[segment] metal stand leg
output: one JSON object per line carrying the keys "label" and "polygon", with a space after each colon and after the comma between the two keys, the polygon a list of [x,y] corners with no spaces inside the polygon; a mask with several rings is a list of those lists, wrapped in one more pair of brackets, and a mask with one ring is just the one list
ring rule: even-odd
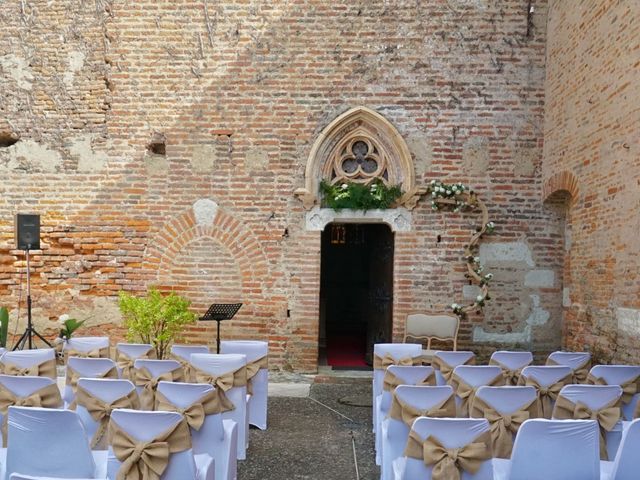
{"label": "metal stand leg", "polygon": [[25,331],[18,340],[12,350],[24,349],[26,343],[28,342],[28,349],[32,349],[34,345],[32,338],[34,334],[37,337],[49,347],[52,348],[51,344],[34,329],[32,322],[32,301],[30,293],[30,257],[29,248],[26,251],[27,277],[27,326]]}
{"label": "metal stand leg", "polygon": [[216,320],[217,324],[217,339],[216,337],[217,348],[216,353],[220,354],[220,326],[221,320]]}

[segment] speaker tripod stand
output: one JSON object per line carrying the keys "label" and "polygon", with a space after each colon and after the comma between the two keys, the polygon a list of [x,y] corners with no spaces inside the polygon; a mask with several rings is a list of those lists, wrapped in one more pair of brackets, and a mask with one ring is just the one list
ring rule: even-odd
{"label": "speaker tripod stand", "polygon": [[51,343],[47,341],[44,337],[37,332],[32,323],[32,306],[30,282],[30,245],[28,245],[26,251],[27,281],[27,326],[24,332],[18,340],[12,350],[23,350],[26,344],[28,345],[28,349],[32,349],[34,344],[33,337],[35,336],[45,343],[48,347],[52,348]]}

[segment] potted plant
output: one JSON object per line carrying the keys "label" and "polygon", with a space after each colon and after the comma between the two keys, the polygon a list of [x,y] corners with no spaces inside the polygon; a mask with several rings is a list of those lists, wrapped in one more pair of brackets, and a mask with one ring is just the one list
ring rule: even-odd
{"label": "potted plant", "polygon": [[8,333],[8,329],[9,315],[7,307],[0,307],[0,347],[6,348]]}
{"label": "potted plant", "polygon": [[124,325],[127,330],[127,341],[138,341],[150,344],[154,347],[158,359],[162,359],[169,353],[169,349],[176,336],[183,331],[184,326],[195,322],[197,317],[195,313],[189,311],[190,301],[172,292],[165,296],[155,288],[150,288],[145,297],[137,297],[122,290],[119,295],[119,307],[124,319]]}

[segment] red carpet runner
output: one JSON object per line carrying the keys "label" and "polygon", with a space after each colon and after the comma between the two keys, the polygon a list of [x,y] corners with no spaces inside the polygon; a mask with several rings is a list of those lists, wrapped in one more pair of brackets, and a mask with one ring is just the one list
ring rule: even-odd
{"label": "red carpet runner", "polygon": [[367,367],[365,360],[365,343],[362,336],[344,335],[335,335],[327,338],[327,361],[328,365],[336,367]]}

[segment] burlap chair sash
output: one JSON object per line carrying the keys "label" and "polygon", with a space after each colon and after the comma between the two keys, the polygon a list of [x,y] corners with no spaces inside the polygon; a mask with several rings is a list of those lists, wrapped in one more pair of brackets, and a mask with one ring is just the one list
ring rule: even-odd
{"label": "burlap chair sash", "polygon": [[217,389],[214,389],[187,407],[183,408],[176,405],[168,399],[160,391],[156,392],[156,410],[165,411],[174,411],[182,414],[190,427],[196,430],[200,430],[205,419],[205,415],[212,415],[221,413],[233,409],[226,408],[221,404],[220,397],[217,393]]}
{"label": "burlap chair sash", "polygon": [[[451,384],[456,394],[460,399],[461,401],[458,407],[458,412],[460,417],[467,417],[469,413],[469,409],[475,397],[478,387],[474,387],[469,384],[458,375],[454,373],[451,378]],[[502,373],[500,373],[489,382],[483,385],[490,386],[500,386],[504,384],[504,379]]]}
{"label": "burlap chair sash", "polygon": [[170,454],[184,451],[191,448],[191,440],[190,431],[186,421],[182,420],[169,429],[150,441],[140,441],[132,437],[113,421],[109,422],[109,442],[112,447],[114,456],[122,463],[117,473],[116,480],[159,480],[168,465]]}
{"label": "burlap chair sash", "polygon": [[174,360],[179,362],[182,368],[184,373],[184,377],[186,382],[192,382],[196,379],[193,372],[191,363],[186,359],[177,355],[172,353],[170,355],[170,359]]}
{"label": "burlap chair sash", "polygon": [[[571,384],[582,384],[587,383],[587,378],[588,378],[591,360],[588,357],[583,363],[574,369],[571,379]],[[548,358],[545,365],[549,365],[553,366],[557,365],[566,366],[566,365],[561,364],[550,358]]]}
{"label": "burlap chair sash", "polygon": [[73,349],[65,350],[65,358],[71,357],[90,358],[109,358],[109,347],[101,347],[103,348],[88,350],[90,351],[80,351]]}
{"label": "burlap chair sash", "polygon": [[247,393],[252,394],[253,392],[253,378],[256,376],[260,369],[268,369],[268,356],[266,355],[262,357],[251,362],[247,363],[246,367],[247,381]]}
{"label": "burlap chair sash", "polygon": [[600,454],[601,460],[608,460],[608,456],[606,446],[605,434],[613,429],[621,417],[621,411],[619,405],[619,400],[615,399],[599,409],[592,410],[588,406],[581,402],[574,403],[563,395],[559,395],[554,408],[553,417],[559,419],[578,419],[597,420],[600,428]]}
{"label": "burlap chair sash", "polygon": [[485,418],[489,421],[491,428],[492,451],[494,457],[501,458],[510,458],[513,446],[513,437],[517,432],[524,421],[531,418],[535,418],[539,417],[539,402],[537,398],[526,404],[516,411],[507,414],[499,412],[479,397],[476,396],[472,404],[470,417],[475,418]]}
{"label": "burlap chair sash", "polygon": [[21,396],[17,395],[0,383],[0,411],[3,415],[2,430],[3,445],[7,447],[7,432],[8,406],[38,407],[53,408],[60,408],[63,403],[58,385],[54,383],[37,390],[26,396]]}
{"label": "burlap chair sash", "polygon": [[225,411],[235,410],[235,406],[227,397],[225,392],[234,387],[241,387],[247,385],[246,366],[244,366],[234,371],[230,371],[220,375],[214,375],[197,368],[193,366],[195,381],[199,383],[206,383],[216,387],[215,391],[221,406]]}
{"label": "burlap chair sash", "polygon": [[20,376],[35,376],[51,378],[55,380],[57,378],[56,361],[54,357],[41,363],[30,367],[22,367],[16,364],[9,362],[3,362],[3,373],[7,375]]}
{"label": "burlap chair sash", "polygon": [[[440,357],[434,356],[432,360],[431,365],[435,370],[439,370],[446,383],[450,383],[453,373],[455,367],[448,364]],[[463,365],[473,365],[475,362],[475,357],[471,356]]]}
{"label": "burlap chair sash", "polygon": [[[82,377],[82,374],[78,372],[74,369],[71,366],[67,365],[66,370],[66,379],[65,381],[66,385],[71,386],[75,392],[77,385],[78,379]],[[102,373],[92,375],[91,379],[92,378],[111,378],[118,379],[118,372],[115,366]]]}
{"label": "burlap chair sash", "polygon": [[404,455],[413,458],[421,460],[428,466],[432,466],[431,479],[436,480],[460,480],[462,472],[473,474],[477,473],[483,462],[492,459],[491,436],[489,431],[483,432],[470,443],[460,448],[448,449],[441,444],[435,437],[430,436],[423,440],[411,429]]}
{"label": "burlap chair sash", "polygon": [[[621,401],[624,405],[630,403],[634,395],[640,390],[639,386],[640,380],[640,375],[636,376],[623,383],[613,385],[619,385],[623,391]],[[600,385],[609,385],[605,379],[601,377],[596,377],[589,372],[587,379],[587,384]]]}
{"label": "burlap chair sash", "polygon": [[543,386],[532,376],[527,377],[521,376],[518,385],[534,386],[538,393],[538,397],[540,404],[540,414],[542,418],[551,419],[553,412],[553,403],[557,398],[563,386],[570,383],[572,374],[569,374],[552,384],[547,386]]}
{"label": "burlap chair sash", "polygon": [[382,357],[374,354],[373,359],[373,368],[376,370],[382,370],[386,369],[389,365],[411,366],[416,365],[421,365],[421,358],[408,356],[395,359],[391,354],[387,353]]}
{"label": "burlap chair sash", "polygon": [[489,365],[494,365],[498,366],[502,369],[502,373],[506,386],[512,385],[513,386],[517,385],[522,371],[523,367],[515,369],[510,368],[501,362],[494,359],[490,359]]}
{"label": "burlap chair sash", "polygon": [[119,408],[134,409],[141,408],[138,396],[135,389],[128,394],[113,401],[108,403],[95,396],[78,385],[76,395],[76,403],[86,409],[94,421],[98,422],[98,427],[91,440],[91,449],[103,450],[107,448],[107,429],[112,410]]}
{"label": "burlap chair sash", "polygon": [[146,353],[135,358],[130,357],[127,353],[119,350],[117,350],[117,361],[116,361],[118,368],[120,368],[122,372],[122,378],[130,379],[134,378],[133,375],[134,364],[135,360],[140,359],[146,359],[155,358],[155,350],[151,346]]}
{"label": "burlap chair sash", "polygon": [[154,377],[150,371],[145,367],[140,368],[134,368],[135,385],[142,388],[140,395],[141,408],[145,410],[154,410],[157,386],[160,381],[177,382],[184,382],[184,372],[181,366],[171,371],[166,372]]}
{"label": "burlap chair sash", "polygon": [[[405,385],[406,381],[398,377],[390,370],[386,370],[383,379],[383,390],[391,392],[397,387],[401,385]],[[421,386],[435,386],[435,374],[432,370],[428,375],[418,382],[416,383],[412,383],[412,385]]]}
{"label": "burlap chair sash", "polygon": [[635,419],[640,418],[640,401],[638,402],[637,402],[633,412],[633,419]]}
{"label": "burlap chair sash", "polygon": [[421,410],[401,400],[394,392],[392,396],[392,402],[388,416],[391,418],[404,422],[410,429],[415,419],[422,416],[442,418],[455,417],[456,410],[455,399],[453,394],[438,404],[426,410]]}

